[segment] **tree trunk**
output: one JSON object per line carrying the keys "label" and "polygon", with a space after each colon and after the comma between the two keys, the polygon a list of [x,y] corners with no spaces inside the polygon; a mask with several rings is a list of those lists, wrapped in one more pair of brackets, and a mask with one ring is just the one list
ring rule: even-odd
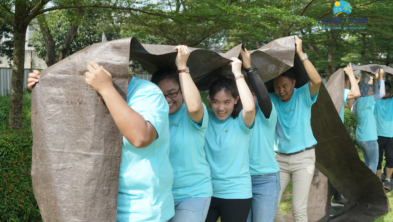
{"label": "tree trunk", "polygon": [[42,16],[38,16],[37,21],[38,19],[39,26],[44,38],[46,51],[45,61],[48,67],[56,63],[56,56],[55,47],[55,43],[52,36],[50,32],[50,30],[46,22],[45,15],[40,15]]}
{"label": "tree trunk", "polygon": [[326,81],[328,81],[331,75],[334,73],[335,69],[334,65],[333,64],[335,53],[335,42],[333,30],[330,30],[329,35],[329,39],[328,54],[328,58],[326,66]]}
{"label": "tree trunk", "polygon": [[[362,36],[361,42],[362,42],[361,60],[361,65],[365,65],[365,61],[366,45],[366,36],[365,34],[361,34]],[[362,73],[361,78],[361,83],[365,83],[365,79],[366,75],[365,73]]]}
{"label": "tree trunk", "polygon": [[79,26],[84,15],[84,13],[83,9],[76,9],[77,13],[76,21],[74,23],[70,29],[67,35],[64,40],[63,44],[61,47],[60,52],[58,57],[57,62],[63,59],[67,56],[68,51],[73,40],[77,33]]}
{"label": "tree trunk", "polygon": [[27,27],[20,19],[15,19],[14,23],[14,42],[13,55],[12,78],[11,83],[10,104],[9,121],[8,125],[9,129],[21,129],[22,123],[22,112],[23,90],[24,69],[25,53],[25,42]]}

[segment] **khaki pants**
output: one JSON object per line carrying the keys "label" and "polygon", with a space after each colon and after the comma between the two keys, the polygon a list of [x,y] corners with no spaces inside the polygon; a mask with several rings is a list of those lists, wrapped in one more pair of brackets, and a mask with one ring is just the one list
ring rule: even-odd
{"label": "khaki pants", "polygon": [[[279,197],[279,203],[281,199],[283,192],[288,184],[292,176],[293,187],[292,202],[292,210],[293,214],[294,222],[308,222],[307,211],[307,207],[309,192],[314,172],[315,166],[315,149],[311,149],[297,154],[291,155],[290,156],[276,153],[276,159],[280,166],[280,179],[281,189]],[[285,222],[285,220],[279,209],[279,204],[278,205],[277,211],[273,222]]]}

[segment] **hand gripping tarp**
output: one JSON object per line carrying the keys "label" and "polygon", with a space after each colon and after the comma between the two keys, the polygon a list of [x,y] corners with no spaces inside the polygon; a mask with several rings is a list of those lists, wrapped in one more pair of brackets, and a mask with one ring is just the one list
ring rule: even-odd
{"label": "hand gripping tarp", "polygon": [[[134,38],[130,38],[96,44],[78,52],[43,71],[40,81],[33,90],[32,103],[33,152],[32,175],[34,192],[44,221],[115,221],[119,170],[121,156],[122,136],[100,96],[85,83],[84,76],[88,62],[94,61],[106,68],[113,76],[114,85],[125,100],[126,94],[129,58],[136,60],[150,73],[162,68],[176,68],[174,61],[177,53],[172,46],[142,45]],[[309,198],[309,221],[327,221],[330,207],[327,183],[324,174],[331,178],[332,182],[350,201],[343,212],[333,221],[368,221],[388,211],[388,204],[381,184],[369,177],[358,176],[365,174],[355,148],[339,117],[326,88],[322,85],[317,102],[312,108],[312,126],[318,145],[316,149],[317,157],[317,167],[323,174],[316,170]],[[285,37],[274,41],[257,50],[251,52],[252,62],[258,73],[266,83],[269,91],[273,91],[272,79],[293,66],[297,80],[296,88],[308,83],[308,77],[301,62],[295,54],[294,37]],[[219,75],[230,75],[229,57],[238,57],[242,46],[239,45],[221,56],[214,52],[202,49],[191,48],[191,53],[187,65],[195,82],[200,90],[208,90],[210,83]],[[361,198],[361,193],[366,193],[375,189],[373,200]],[[333,86],[333,91],[342,92],[343,88],[339,84]],[[333,98],[335,103],[342,99],[342,94]],[[353,219],[344,219],[348,213]],[[344,164],[347,169],[340,169]]]}

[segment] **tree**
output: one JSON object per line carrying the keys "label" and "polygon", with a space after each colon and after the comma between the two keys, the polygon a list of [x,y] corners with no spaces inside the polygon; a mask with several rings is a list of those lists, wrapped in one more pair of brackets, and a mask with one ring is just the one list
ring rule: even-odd
{"label": "tree", "polygon": [[[13,41],[12,31],[12,27],[8,24],[3,21],[0,20],[0,42],[1,40],[0,49],[0,57],[4,57],[8,58],[8,59],[11,64],[12,57]],[[0,62],[1,64],[1,60]]]}
{"label": "tree", "polygon": [[[0,3],[0,18],[13,27],[13,36],[14,40],[13,51],[13,59],[10,102],[9,129],[20,129],[22,122],[22,109],[23,87],[25,40],[27,28],[31,21],[38,16],[51,11],[75,8],[107,8],[131,11],[141,13],[146,13],[158,16],[164,16],[159,12],[155,12],[152,10],[145,10],[140,8],[132,7],[134,2],[130,1],[121,2],[117,1],[113,4],[108,4],[107,1],[101,1],[97,0],[92,3],[90,1],[78,0],[71,1],[67,0],[2,0]],[[53,5],[47,5],[50,1]]]}
{"label": "tree", "polygon": [[70,55],[86,47],[98,42],[102,42],[102,33],[104,31],[108,40],[116,39],[120,39],[120,25],[112,15],[101,9],[91,8],[83,9],[77,8],[79,9],[73,9],[50,12],[44,15],[38,16],[38,22],[34,25],[35,31],[30,41],[30,42],[35,49],[39,57],[45,59],[46,63],[48,67]]}

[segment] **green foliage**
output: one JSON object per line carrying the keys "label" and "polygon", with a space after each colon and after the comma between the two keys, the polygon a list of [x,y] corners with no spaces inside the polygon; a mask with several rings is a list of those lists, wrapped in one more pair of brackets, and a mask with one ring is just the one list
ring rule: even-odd
{"label": "green foliage", "polygon": [[[31,94],[29,91],[25,91],[23,97],[22,121],[22,127],[23,129],[27,129],[31,127]],[[9,95],[7,96],[0,96],[0,130],[3,130],[8,129],[9,106],[10,102],[10,97]]]}
{"label": "green foliage", "polygon": [[25,129],[21,130],[0,130],[0,173],[1,177],[0,194],[0,221],[42,221],[39,209],[33,194],[32,182],[30,174],[31,170],[32,148],[32,134],[30,129]]}
{"label": "green foliage", "polygon": [[360,150],[357,145],[356,140],[356,134],[357,120],[355,116],[353,114],[350,109],[346,108],[345,107],[344,114],[344,124],[350,136],[354,143],[355,147],[359,150]]}
{"label": "green foliage", "polygon": [[[12,33],[13,31],[12,26],[8,24],[2,20],[0,20],[0,38],[2,41],[0,45],[0,57],[4,57],[5,56],[8,60],[8,61],[10,64],[13,57],[13,37]],[[7,40],[2,40],[5,39]],[[0,63],[1,65],[1,60]]]}

